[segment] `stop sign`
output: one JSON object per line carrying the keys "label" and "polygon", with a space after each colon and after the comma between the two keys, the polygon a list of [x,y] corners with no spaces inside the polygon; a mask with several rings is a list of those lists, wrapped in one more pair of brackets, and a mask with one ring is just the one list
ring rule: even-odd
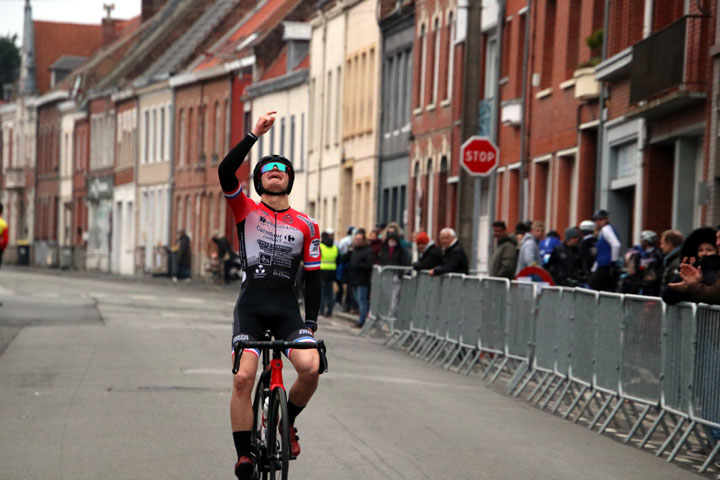
{"label": "stop sign", "polygon": [[461,161],[463,166],[471,175],[482,176],[486,176],[493,172],[499,162],[499,149],[488,137],[472,136],[461,147]]}

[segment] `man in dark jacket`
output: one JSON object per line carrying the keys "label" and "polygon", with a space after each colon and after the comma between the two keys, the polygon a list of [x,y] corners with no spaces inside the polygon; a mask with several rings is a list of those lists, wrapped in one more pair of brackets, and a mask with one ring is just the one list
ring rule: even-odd
{"label": "man in dark jacket", "polygon": [[517,263],[518,254],[517,245],[517,241],[514,235],[508,235],[505,222],[501,221],[497,221],[493,223],[493,236],[497,242],[491,261],[489,274],[493,277],[497,277],[513,279]]}
{"label": "man in dark jacket", "polygon": [[440,243],[442,247],[443,255],[443,260],[442,264],[430,270],[429,275],[434,276],[441,275],[447,273],[457,273],[468,274],[468,258],[463,248],[458,242],[456,232],[451,228],[444,228],[440,233]]}
{"label": "man in dark jacket", "polygon": [[684,240],[682,233],[676,230],[666,230],[661,234],[659,246],[664,256],[663,261],[663,266],[662,287],[667,286],[677,274],[681,261],[681,251]]}
{"label": "man in dark jacket", "polygon": [[579,230],[573,227],[565,230],[565,239],[563,243],[555,248],[552,253],[546,266],[553,279],[557,285],[572,287],[577,286],[581,279],[582,275],[582,266],[579,245],[581,239]]}
{"label": "man in dark jacket", "polygon": [[431,240],[426,232],[419,232],[416,236],[416,243],[419,255],[418,261],[411,266],[416,270],[429,270],[434,268],[442,263],[442,251]]}
{"label": "man in dark jacket", "polygon": [[356,301],[359,307],[359,315],[357,326],[361,328],[364,324],[369,310],[369,289],[373,264],[373,252],[369,244],[366,239],[366,235],[364,229],[358,229],[354,238],[353,248],[350,254],[348,277],[348,284],[352,286]]}
{"label": "man in dark jacket", "polygon": [[381,266],[410,266],[410,256],[406,250],[401,245],[399,236],[394,232],[390,232],[383,243],[379,258]]}
{"label": "man in dark jacket", "polygon": [[191,271],[191,256],[190,239],[183,228],[177,233],[179,234],[177,242],[178,246],[178,269],[177,276],[173,279],[185,279],[186,281],[190,281]]}

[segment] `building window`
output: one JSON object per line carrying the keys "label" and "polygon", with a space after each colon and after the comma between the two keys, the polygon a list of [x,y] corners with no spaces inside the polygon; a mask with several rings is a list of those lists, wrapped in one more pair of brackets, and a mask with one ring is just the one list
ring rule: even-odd
{"label": "building window", "polygon": [[324,120],[325,126],[325,149],[329,148],[331,141],[330,137],[331,131],[331,121],[332,99],[332,71],[327,71],[327,83],[325,116]]}
{"label": "building window", "polygon": [[213,134],[214,132],[214,142],[213,153],[219,154],[220,150],[220,142],[221,120],[221,111],[219,107],[219,102],[216,101],[214,107],[214,118],[215,120]]}
{"label": "building window", "polygon": [[545,89],[552,86],[553,61],[556,23],[556,0],[546,0],[545,13],[542,66],[541,75],[541,89]]}
{"label": "building window", "polygon": [[[144,113],[144,142],[143,163],[149,163],[149,136],[150,128],[149,115],[149,111],[146,110]],[[181,116],[185,113],[181,111]],[[182,156],[181,158],[181,164],[182,162]]]}
{"label": "building window", "polygon": [[579,63],[579,54],[581,42],[580,34],[581,12],[581,0],[570,0],[570,5],[567,30],[567,42],[566,40],[567,49],[565,61],[565,79],[569,79],[573,78],[574,72],[577,68]]}
{"label": "building window", "polygon": [[526,15],[522,13],[519,17],[517,32],[516,62],[515,69],[514,90],[516,99],[522,97],[522,87],[523,65],[525,44],[526,32]]}
{"label": "building window", "polygon": [[375,71],[374,67],[375,65],[375,51],[372,47],[369,52],[367,69],[366,90],[367,88],[366,99],[367,104],[366,113],[366,131],[371,133],[374,123],[374,110],[373,106],[374,100],[374,90],[373,90],[375,83],[374,79]]}
{"label": "building window", "polygon": [[151,153],[152,157],[150,161],[155,162],[157,161],[158,145],[157,141],[159,137],[157,127],[158,129],[157,116],[157,109],[153,109],[152,114],[152,144]]}
{"label": "building window", "polygon": [[160,110],[160,161],[165,161],[166,143],[165,145],[166,139],[166,125],[165,118],[166,110],[164,106]]}
{"label": "building window", "polygon": [[301,115],[301,120],[300,143],[300,168],[303,169],[304,167],[304,154],[305,150],[304,146],[305,124],[305,117],[303,112]]}
{"label": "building window", "polygon": [[279,155],[284,156],[285,134],[285,117],[280,118],[280,136]]}
{"label": "building window", "polygon": [[341,74],[341,67],[337,66],[336,81],[337,84],[335,92],[336,96],[335,109],[335,144],[338,145],[340,141],[341,107],[343,100],[341,97],[341,83],[342,79]]}
{"label": "building window", "polygon": [[432,96],[431,104],[435,105],[437,102],[440,59],[440,37],[441,39],[440,30],[440,21],[437,17],[434,24],[434,32],[433,34],[434,38],[433,55],[433,73]]}
{"label": "building window", "polygon": [[275,150],[275,129],[270,129],[270,134],[268,152],[269,155],[272,155]]}
{"label": "building window", "polygon": [[427,51],[427,36],[424,24],[421,28],[419,44],[420,44],[420,59],[419,80],[419,92],[417,102],[417,108],[421,108],[423,105],[425,90],[425,86]]}
{"label": "building window", "polygon": [[290,141],[289,152],[290,160],[292,161],[296,159],[295,144],[296,130],[295,119],[295,115],[291,115],[290,120],[290,135],[289,137]]}
{"label": "building window", "polygon": [[448,65],[446,69],[446,93],[445,98],[450,99],[452,95],[452,84],[454,76],[453,74],[454,66],[454,56],[456,32],[455,20],[452,11],[448,18],[448,50],[447,55],[448,61]]}
{"label": "building window", "polygon": [[205,137],[204,137],[206,118],[206,106],[202,105],[198,107],[198,118],[197,125],[198,129],[197,132],[198,150],[197,148],[198,157],[203,156],[205,151]]}
{"label": "building window", "polygon": [[[189,164],[193,162],[193,157],[191,147],[191,136],[188,134],[186,137],[187,158]],[[192,107],[188,109],[187,128],[187,132],[192,132],[193,111]]]}

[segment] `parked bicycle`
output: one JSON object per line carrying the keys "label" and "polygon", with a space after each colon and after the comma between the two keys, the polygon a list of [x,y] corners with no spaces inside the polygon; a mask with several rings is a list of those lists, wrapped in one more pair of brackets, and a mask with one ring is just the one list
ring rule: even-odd
{"label": "parked bicycle", "polygon": [[291,349],[317,349],[320,357],[320,373],[327,372],[326,348],[323,339],[316,342],[288,342],[280,340],[273,340],[270,330],[264,332],[262,341],[237,342],[234,347],[234,357],[233,374],[238,373],[242,352],[247,348],[256,348],[261,351],[262,369],[255,390],[253,404],[253,426],[251,436],[251,453],[254,458],[254,471],[253,478],[257,480],[273,480],[277,478],[287,480],[288,476],[289,460],[296,459],[290,453],[290,428],[288,418],[287,396],[283,382],[282,371],[283,363],[281,357],[283,351]]}

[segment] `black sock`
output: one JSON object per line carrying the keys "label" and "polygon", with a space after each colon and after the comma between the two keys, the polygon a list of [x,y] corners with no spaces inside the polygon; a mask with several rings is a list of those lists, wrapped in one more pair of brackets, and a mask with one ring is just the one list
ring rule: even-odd
{"label": "black sock", "polygon": [[288,402],[288,415],[289,423],[294,425],[296,417],[301,413],[301,411],[306,407],[302,406],[298,406],[293,403],[289,401]]}
{"label": "black sock", "polygon": [[250,451],[251,431],[237,431],[233,433],[233,438],[236,451],[238,459],[242,456],[250,456]]}

